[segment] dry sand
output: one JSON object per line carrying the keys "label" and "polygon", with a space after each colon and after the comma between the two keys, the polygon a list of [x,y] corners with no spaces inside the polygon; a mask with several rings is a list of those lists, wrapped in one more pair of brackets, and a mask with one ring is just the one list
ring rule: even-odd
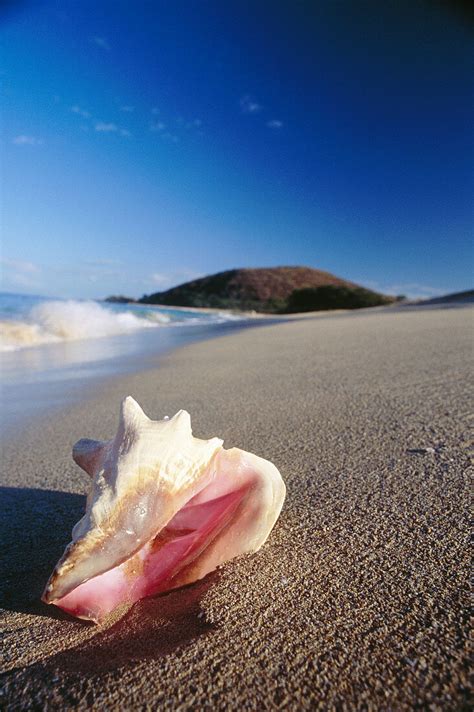
{"label": "dry sand", "polygon": [[[469,364],[472,353],[472,308],[432,310],[383,310],[267,326],[184,348],[164,358],[159,369],[115,380],[96,398],[41,423],[18,443],[7,446],[3,454],[1,596],[3,608],[3,709],[112,709],[227,710],[306,709],[441,710],[467,708],[468,452]],[[287,483],[288,495],[282,515],[267,544],[258,554],[238,560],[191,587],[139,603],[122,618],[97,627],[72,620],[38,601],[41,589],[83,509],[87,477],[71,462],[70,447],[78,437],[110,437],[115,431],[120,398],[131,393],[154,419],[184,407],[192,413],[195,435],[224,437],[227,445],[251,450],[275,462]]]}

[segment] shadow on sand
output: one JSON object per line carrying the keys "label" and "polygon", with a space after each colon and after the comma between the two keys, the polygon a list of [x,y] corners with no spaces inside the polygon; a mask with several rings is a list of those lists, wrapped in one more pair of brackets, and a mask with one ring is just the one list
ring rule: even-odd
{"label": "shadow on sand", "polygon": [[[119,620],[108,627],[98,626],[96,634],[88,640],[23,669],[12,670],[5,676],[12,681],[26,672],[30,681],[36,679],[42,687],[46,679],[53,679],[56,674],[95,676],[141,661],[168,655],[178,648],[211,631],[213,627],[202,619],[200,601],[220,575],[216,572],[190,586],[138,602]],[[68,637],[68,628],[92,624],[76,621],[54,607],[41,604],[40,597],[45,583],[69,538],[72,527],[84,511],[85,497],[56,491],[0,487],[0,497],[2,513],[0,528],[2,547],[0,558],[0,606],[8,610],[52,618],[61,619],[66,627],[64,633]]]}
{"label": "shadow on sand", "polygon": [[43,663],[35,665],[41,676],[59,672],[68,675],[76,675],[95,676],[133,665],[146,660],[155,659],[169,655],[179,648],[187,645],[202,635],[212,631],[214,626],[201,619],[201,599],[215,582],[217,574],[213,573],[204,580],[187,587],[141,601],[134,605],[121,619],[105,630],[98,629],[98,633],[86,642],[50,657]]}
{"label": "shadow on sand", "polygon": [[69,540],[73,525],[83,514],[85,507],[85,496],[63,492],[37,489],[0,487],[0,540],[2,544],[0,552],[0,606],[8,610],[50,616],[50,609],[40,603],[40,598],[46,581]]}

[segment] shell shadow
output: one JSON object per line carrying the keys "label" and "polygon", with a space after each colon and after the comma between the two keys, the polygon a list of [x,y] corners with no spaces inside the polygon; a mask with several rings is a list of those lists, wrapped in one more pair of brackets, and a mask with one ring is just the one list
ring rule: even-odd
{"label": "shell shadow", "polygon": [[50,573],[63,551],[74,523],[83,515],[86,496],[57,491],[25,488],[0,487],[0,540],[2,544],[0,551],[0,606],[8,610],[52,617],[64,618],[63,614],[55,611],[40,602],[42,591]]}
{"label": "shell shadow", "polygon": [[216,627],[203,619],[200,603],[205,594],[218,578],[218,572],[214,572],[202,580],[186,587],[140,601],[132,607],[124,617],[105,630],[98,629],[98,633],[86,642],[54,655],[45,661],[34,666],[42,679],[59,674],[93,677],[137,664],[143,661],[167,656],[179,648],[185,647],[201,636],[210,632]]}
{"label": "shell shadow", "polygon": [[[212,630],[214,626],[203,619],[200,603],[203,597],[219,577],[219,572],[213,572],[204,579],[189,586],[138,602],[119,620],[108,627],[97,626],[97,633],[86,641],[55,654],[43,661],[6,673],[6,680],[27,675],[32,684],[34,679],[42,690],[46,679],[54,680],[58,672],[68,677],[78,675],[93,677],[148,659],[155,659],[169,654]],[[85,496],[55,491],[0,487],[0,534],[2,545],[0,552],[0,606],[8,610],[61,619],[75,626],[89,624],[75,621],[55,607],[42,605],[40,598],[46,579],[61,554],[72,527],[85,510]]]}

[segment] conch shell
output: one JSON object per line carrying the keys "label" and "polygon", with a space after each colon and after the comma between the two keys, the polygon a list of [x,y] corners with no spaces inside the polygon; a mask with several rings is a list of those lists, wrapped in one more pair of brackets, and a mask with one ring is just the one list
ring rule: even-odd
{"label": "conch shell", "polygon": [[129,396],[122,401],[119,427],[114,439],[102,442],[82,439],[73,447],[73,459],[92,477],[85,515],[73,528],[72,539],[49,579],[43,595],[43,602],[52,603],[77,617],[97,622],[120,605],[191,583],[205,576],[221,564],[243,553],[257,551],[267,539],[280,513],[285,496],[286,488],[277,468],[268,461],[236,448],[225,450],[221,439],[200,440],[192,436],[190,415],[182,409],[173,418],[155,421],[148,418],[134,399]]}

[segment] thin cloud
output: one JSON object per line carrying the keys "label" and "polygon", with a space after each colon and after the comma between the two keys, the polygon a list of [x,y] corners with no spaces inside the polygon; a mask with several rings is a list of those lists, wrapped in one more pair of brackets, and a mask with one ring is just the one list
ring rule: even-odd
{"label": "thin cloud", "polygon": [[120,111],[126,113],[130,113],[134,112],[135,108],[134,106],[128,105],[124,105],[120,107]]}
{"label": "thin cloud", "polygon": [[70,109],[72,113],[74,113],[84,118],[90,118],[91,114],[87,111],[83,109],[80,106],[76,105],[72,105]]}
{"label": "thin cloud", "polygon": [[267,122],[267,127],[271,129],[275,129],[277,130],[282,128],[284,123],[280,120],[274,119]]}
{"label": "thin cloud", "polygon": [[166,124],[163,122],[159,121],[157,122],[152,122],[150,125],[150,131],[155,132],[159,132],[164,131],[165,127],[166,129]]}
{"label": "thin cloud", "polygon": [[179,138],[178,136],[172,133],[168,132],[161,133],[161,137],[166,141],[173,143],[178,143],[180,139]]}
{"label": "thin cloud", "polygon": [[383,291],[388,294],[399,295],[403,294],[411,298],[427,298],[441,296],[448,293],[447,289],[435,287],[418,283],[403,283],[399,284],[388,285]]}
{"label": "thin cloud", "polygon": [[115,123],[109,122],[98,122],[95,126],[95,130],[98,132],[102,132],[107,133],[118,132],[119,128]]}
{"label": "thin cloud", "polygon": [[101,133],[115,133],[121,136],[126,137],[130,137],[132,136],[131,132],[127,129],[123,128],[112,122],[97,122],[94,128],[96,132]]}
{"label": "thin cloud", "polygon": [[33,262],[27,261],[12,260],[7,258],[1,258],[0,263],[4,266],[19,271],[30,274],[34,273],[38,273],[40,270],[39,266]]}
{"label": "thin cloud", "polygon": [[170,275],[169,275],[165,273],[160,273],[156,272],[151,275],[151,281],[158,287],[165,287],[170,285]]}
{"label": "thin cloud", "polygon": [[107,259],[103,259],[85,260],[84,264],[89,267],[102,267],[119,266],[123,264],[121,260],[113,259]]}
{"label": "thin cloud", "polygon": [[25,146],[27,145],[32,146],[36,146],[41,145],[45,142],[43,140],[34,136],[22,134],[17,136],[12,139],[12,143],[16,145],[20,145]]}
{"label": "thin cloud", "polygon": [[123,268],[123,263],[119,260],[97,259],[99,260],[85,260],[80,263],[56,265],[48,268],[48,273],[54,273],[58,278],[70,280],[78,278],[93,281],[102,281],[106,278],[111,278],[123,280],[124,278],[128,278],[128,270]]}
{"label": "thin cloud", "polygon": [[167,273],[163,272],[154,272],[149,279],[149,283],[158,288],[165,289],[172,287],[176,285],[196,279],[202,276],[202,273],[191,270],[184,269],[179,271],[171,272]]}
{"label": "thin cloud", "polygon": [[249,95],[244,95],[240,100],[240,106],[242,113],[247,114],[254,114],[258,113],[262,111],[263,107]]}
{"label": "thin cloud", "polygon": [[420,283],[394,283],[387,285],[374,280],[369,280],[362,277],[358,280],[356,276],[355,281],[361,284],[365,287],[384,294],[396,296],[400,295],[404,295],[409,298],[414,299],[420,299],[441,296],[448,293],[449,290]]}
{"label": "thin cloud", "polygon": [[92,42],[102,49],[107,50],[105,51],[110,51],[110,46],[106,38],[99,36],[95,36],[91,38]]}
{"label": "thin cloud", "polygon": [[37,264],[27,261],[13,260],[6,258],[1,258],[0,263],[2,266],[2,270],[6,273],[3,278],[6,283],[10,284],[14,287],[38,288],[40,284],[38,280],[41,270]]}
{"label": "thin cloud", "polygon": [[199,129],[202,125],[202,121],[199,119],[193,119],[195,120],[185,122],[185,125],[184,123],[186,129],[194,129],[192,128]]}
{"label": "thin cloud", "polygon": [[169,131],[166,131],[166,124],[163,122],[154,122],[150,124],[150,131],[158,134],[162,140],[166,142],[173,143],[178,143],[180,139],[177,135]]}

